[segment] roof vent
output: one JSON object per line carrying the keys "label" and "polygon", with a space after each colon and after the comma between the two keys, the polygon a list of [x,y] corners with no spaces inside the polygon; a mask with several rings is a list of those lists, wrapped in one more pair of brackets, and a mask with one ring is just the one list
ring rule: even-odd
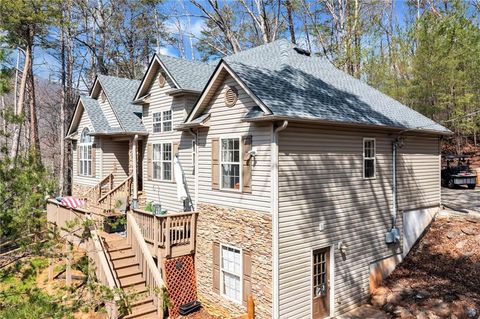
{"label": "roof vent", "polygon": [[158,78],[158,83],[161,89],[162,88],[165,86],[166,82],[166,78],[164,74],[163,73],[159,73]]}
{"label": "roof vent", "polygon": [[225,105],[228,107],[233,107],[236,103],[238,99],[238,92],[236,88],[232,86],[227,86],[227,90],[226,88],[224,99],[225,97]]}
{"label": "roof vent", "polygon": [[311,52],[302,48],[296,47],[294,47],[294,49],[297,53],[302,55],[309,56],[311,55]]}

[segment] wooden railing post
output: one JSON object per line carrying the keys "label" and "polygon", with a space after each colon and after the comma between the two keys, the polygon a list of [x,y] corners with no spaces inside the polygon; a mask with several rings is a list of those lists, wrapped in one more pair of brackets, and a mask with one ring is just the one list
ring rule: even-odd
{"label": "wooden railing post", "polygon": [[166,219],[165,236],[165,247],[166,257],[170,257],[171,255],[171,218],[169,215]]}
{"label": "wooden railing post", "polygon": [[190,252],[193,253],[195,252],[196,233],[196,218],[197,214],[193,213],[190,216],[191,221],[190,222],[189,243],[190,241]]}
{"label": "wooden railing post", "polygon": [[154,254],[157,258],[157,264],[159,259],[158,252],[158,241],[159,235],[158,220],[157,216],[154,215],[153,218],[154,228],[153,226],[154,232],[154,244],[153,248]]}

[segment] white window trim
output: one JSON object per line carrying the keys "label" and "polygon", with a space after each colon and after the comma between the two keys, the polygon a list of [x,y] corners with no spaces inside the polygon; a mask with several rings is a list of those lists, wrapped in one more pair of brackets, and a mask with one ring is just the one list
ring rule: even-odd
{"label": "white window trim", "polygon": [[[362,151],[362,171],[363,179],[375,179],[376,177],[377,170],[376,167],[376,139],[374,138],[363,138]],[[374,154],[373,161],[374,169],[374,173],[372,177],[366,177],[365,174],[365,160],[368,159],[373,159],[370,157],[365,157],[365,142],[367,141],[373,141],[374,143],[374,149],[373,147]]]}
{"label": "white window trim", "polygon": [[[152,143],[152,180],[156,181],[169,182],[173,182],[173,174],[174,166],[173,168],[174,163],[173,144],[172,142],[155,142],[157,143]],[[163,145],[165,144],[170,144],[172,156],[170,161],[163,160]],[[171,179],[163,179],[163,173],[164,169],[163,168],[163,163],[167,163],[165,162],[170,162],[171,164]],[[155,145],[160,145],[160,159],[155,161],[154,157],[155,149]],[[155,171],[154,173],[155,168],[154,163],[157,163],[158,161],[160,168],[160,178],[155,178]]]}
{"label": "white window trim", "polygon": [[[156,134],[165,133],[172,133],[173,131],[173,111],[170,109],[166,110],[164,110],[153,112],[152,113],[152,133]],[[165,121],[164,118],[164,113],[170,111],[171,117],[170,115],[170,120]],[[164,131],[164,123],[167,123],[165,122],[170,122],[170,128],[172,128],[168,131]],[[154,131],[155,124],[160,124],[160,131],[156,132]],[[155,116],[153,115],[160,113],[160,121],[155,121]]]}
{"label": "white window trim", "polygon": [[[242,148],[243,150],[242,143],[242,137],[238,135],[234,135],[232,136],[228,136],[220,137],[219,142],[219,152],[218,156],[219,162],[219,189],[225,191],[242,192],[243,183],[242,172],[242,159],[243,161],[242,154]],[[238,190],[234,188],[224,188],[223,185],[222,164],[238,164],[234,162],[223,162],[222,159],[222,141],[227,139],[238,139],[239,141],[239,163],[238,161],[239,169],[239,188]]]}
{"label": "white window trim", "polygon": [[[231,245],[220,243],[220,295],[226,299],[227,299],[238,304],[243,304],[243,249]],[[240,258],[240,275],[239,273],[240,281],[240,300],[237,300],[233,298],[224,294],[223,289],[224,285],[223,266],[223,247],[232,249],[239,250]],[[235,274],[233,274],[227,271],[226,272],[235,276],[238,276]]]}
{"label": "white window trim", "polygon": [[[79,150],[77,150],[81,153],[77,155],[79,155],[79,167],[77,167],[78,173],[79,176],[90,177],[94,176],[93,175],[93,169],[92,165],[93,161],[92,155],[92,151],[93,143],[91,135],[90,138],[90,142],[87,143],[81,142],[83,136],[83,132],[87,129],[89,133],[91,131],[90,130],[86,128],[84,128],[81,133],[79,143]],[[83,162],[89,162],[90,170],[90,174],[85,174],[85,172],[82,172]],[[83,158],[84,154],[84,148],[87,147],[87,151],[88,153],[88,148],[90,145],[90,159],[86,158],[88,159]]]}

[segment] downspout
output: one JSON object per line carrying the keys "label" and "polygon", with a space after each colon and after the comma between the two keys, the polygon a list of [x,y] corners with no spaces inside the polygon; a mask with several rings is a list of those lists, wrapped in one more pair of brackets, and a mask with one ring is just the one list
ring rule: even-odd
{"label": "downspout", "polygon": [[272,186],[271,207],[273,208],[272,217],[272,265],[273,287],[272,317],[275,319],[279,319],[279,221],[279,199],[278,189],[279,171],[278,164],[279,166],[278,134],[288,126],[288,121],[284,120],[281,126],[276,128],[272,124],[273,135],[272,133],[271,152],[271,168]]}
{"label": "downspout", "polygon": [[137,155],[138,149],[138,134],[135,134],[133,141],[132,149],[133,163],[133,188],[132,205],[134,208],[138,208],[138,153]]}
{"label": "downspout", "polygon": [[199,158],[198,149],[198,133],[193,131],[193,129],[189,129],[187,132],[192,136],[195,142],[195,150],[191,150],[195,152],[195,162],[194,164],[193,162],[195,175],[194,180],[194,196],[195,194],[194,203],[194,211],[198,210],[197,209],[198,195],[198,156]]}
{"label": "downspout", "polygon": [[392,209],[391,213],[392,217],[392,231],[396,226],[396,222],[397,202],[397,171],[396,173],[397,167],[396,168],[397,162],[397,141],[396,139],[393,143],[392,152]]}

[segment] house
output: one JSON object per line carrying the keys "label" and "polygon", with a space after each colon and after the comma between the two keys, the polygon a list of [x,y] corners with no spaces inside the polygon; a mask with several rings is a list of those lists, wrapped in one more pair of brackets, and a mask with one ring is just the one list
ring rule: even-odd
{"label": "house", "polygon": [[[226,57],[214,63],[202,63],[155,55],[141,83],[99,75],[88,97],[80,97],[68,138],[76,139],[78,158],[74,163],[74,191],[77,195],[93,191],[97,196],[92,200],[99,201],[119,186],[111,186],[119,179],[130,178],[133,188],[127,190],[133,201],[129,222],[137,224],[158,263],[162,277],[168,277],[162,266],[177,256],[194,254],[197,295],[203,303],[220,308],[233,315],[245,314],[247,297],[253,296],[257,318],[328,318],[347,312],[367,300],[371,287],[397,264],[408,251],[440,206],[440,139],[450,131],[413,110],[339,70],[329,62],[281,40]],[[183,211],[194,211],[196,218],[190,219],[189,251],[171,245],[171,236],[158,237],[158,231],[171,226],[171,221],[156,227],[156,218],[170,220]],[[174,174],[175,156],[181,165],[188,195],[186,199],[178,198]],[[148,201],[157,202],[169,212],[164,217],[154,217],[141,210]],[[104,181],[108,181],[107,194],[101,193]]]}

